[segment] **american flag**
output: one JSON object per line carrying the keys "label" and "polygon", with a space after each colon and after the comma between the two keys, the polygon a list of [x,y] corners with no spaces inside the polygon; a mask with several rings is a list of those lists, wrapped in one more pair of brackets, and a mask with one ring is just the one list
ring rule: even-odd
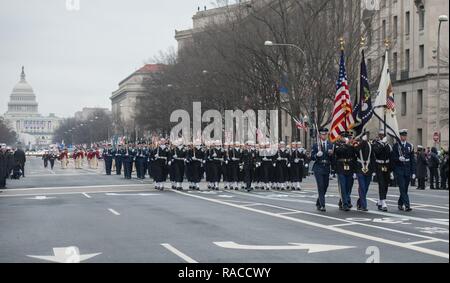
{"label": "american flag", "polygon": [[333,114],[332,126],[330,134],[330,138],[331,142],[335,142],[339,137],[342,132],[348,131],[353,128],[355,123],[353,115],[352,105],[350,95],[345,66],[345,58],[344,51],[342,51],[341,54],[339,70],[339,78],[336,83],[336,88],[337,88],[335,100],[335,104]]}
{"label": "american flag", "polygon": [[386,107],[390,110],[394,110],[396,106],[395,103],[394,97],[393,94],[388,94],[388,96],[386,100]]}
{"label": "american flag", "polygon": [[293,116],[294,123],[295,121],[296,128],[300,130],[304,130],[308,129],[308,128],[307,124],[302,120],[304,119],[298,119],[294,117]]}

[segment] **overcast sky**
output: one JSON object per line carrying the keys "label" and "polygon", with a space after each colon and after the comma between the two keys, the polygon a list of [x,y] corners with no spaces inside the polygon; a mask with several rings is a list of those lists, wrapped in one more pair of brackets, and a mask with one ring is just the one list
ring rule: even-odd
{"label": "overcast sky", "polygon": [[192,27],[192,17],[196,12],[198,6],[212,8],[212,0],[80,0],[80,11],[70,11],[66,10],[66,0],[0,0],[0,115],[6,112],[10,94],[14,86],[20,79],[21,66],[24,65],[28,81],[36,92],[40,114],[56,113],[60,117],[72,116],[75,112],[85,107],[111,107],[109,98],[112,92],[118,88],[118,83],[161,51],[166,51],[177,46],[174,39],[175,29],[180,30]]}

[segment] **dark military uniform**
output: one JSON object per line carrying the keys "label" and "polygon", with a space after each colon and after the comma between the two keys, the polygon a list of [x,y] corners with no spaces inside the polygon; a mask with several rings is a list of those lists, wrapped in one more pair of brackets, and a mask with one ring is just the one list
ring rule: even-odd
{"label": "dark military uniform", "polygon": [[105,167],[106,175],[111,175],[112,164],[113,156],[114,153],[112,149],[108,148],[106,149],[104,149],[102,155],[105,165]]}
{"label": "dark military uniform", "polygon": [[123,156],[125,153],[124,149],[120,146],[119,147],[115,152],[114,157],[115,159],[116,175],[121,175],[122,169]]}
{"label": "dark military uniform", "polygon": [[124,151],[122,155],[122,160],[124,171],[124,178],[127,179],[131,179],[132,177],[132,167],[134,159],[135,153],[133,149],[129,147],[127,147]]}
{"label": "dark military uniform", "polygon": [[389,185],[390,179],[390,175],[392,171],[391,157],[392,149],[390,145],[386,143],[381,140],[375,140],[372,145],[374,158],[375,167],[375,171],[377,179],[379,191],[379,199],[377,205],[379,210],[387,211],[387,206],[386,202]]}
{"label": "dark military uniform", "polygon": [[273,170],[273,162],[272,158],[273,158],[271,150],[268,148],[261,150],[261,151],[259,155],[259,162],[261,163],[260,170],[260,180],[266,190],[270,190],[271,177],[271,173]]}
{"label": "dark military uniform", "polygon": [[418,185],[417,189],[420,190],[425,190],[425,184],[427,176],[428,166],[428,161],[425,153],[424,153],[422,148],[418,148],[417,157],[416,172],[416,176],[418,181]]}
{"label": "dark military uniform", "polygon": [[243,177],[244,175],[243,182],[244,180],[246,190],[249,191],[253,190],[252,185],[252,183],[254,179],[254,170],[256,157],[256,153],[254,150],[250,149],[245,149],[242,153],[241,159],[240,161],[243,167]]}
{"label": "dark military uniform", "polygon": [[189,183],[190,181],[190,188],[196,190],[200,190],[199,185],[202,179],[203,175],[203,165],[202,161],[204,161],[205,153],[201,147],[196,147],[188,150],[187,153],[186,176]]}
{"label": "dark military uniform", "polygon": [[434,190],[434,189],[438,190],[440,189],[439,182],[439,169],[440,161],[438,156],[437,149],[433,147],[429,156],[428,164],[430,173],[430,189]]}
{"label": "dark military uniform", "polygon": [[393,147],[393,153],[394,173],[399,187],[400,193],[400,197],[398,203],[399,209],[402,211],[404,206],[408,212],[411,210],[410,205],[410,201],[408,193],[411,177],[415,174],[416,170],[416,163],[414,153],[414,149],[413,145],[407,142],[397,142]]}
{"label": "dark military uniform", "polygon": [[288,166],[289,160],[289,152],[286,150],[282,150],[280,149],[275,157],[275,171],[276,177],[275,182],[277,183],[276,188],[276,189],[280,189],[284,190],[285,188],[286,182],[288,182],[289,178]]}
{"label": "dark military uniform", "polygon": [[341,199],[339,205],[342,210],[348,211],[352,208],[351,197],[352,189],[354,182],[353,175],[356,171],[356,151],[353,145],[348,144],[341,141],[336,143],[334,161],[335,170],[338,176],[338,182]]}
{"label": "dark military uniform", "polygon": [[155,149],[153,153],[152,164],[152,173],[156,186],[155,188],[159,190],[163,190],[164,189],[164,185],[163,183],[167,181],[167,177],[168,173],[167,163],[170,157],[170,149],[166,147],[163,147],[159,146],[159,147]]}
{"label": "dark military uniform", "polygon": [[171,152],[171,175],[173,174],[173,177],[171,176],[171,181],[175,182],[175,189],[180,190],[182,190],[182,182],[184,181],[185,165],[185,161],[187,157],[187,153],[184,147],[175,147]]}
{"label": "dark military uniform", "polygon": [[[321,145],[315,144],[313,147],[311,154],[311,158],[314,162],[313,169],[314,174],[318,188],[318,199],[316,203],[316,207],[320,210],[324,211],[326,202],[325,198],[329,185],[329,184],[333,154],[329,154],[334,151],[334,146],[331,142],[327,141],[321,141]],[[318,156],[318,152],[322,152],[323,156]]]}
{"label": "dark military uniform", "polygon": [[211,148],[209,149],[208,149],[205,156],[206,174],[206,181],[209,183],[208,188],[218,190],[219,188],[218,183],[220,182],[221,172],[220,173],[224,155],[222,150],[219,148]]}
{"label": "dark military uniform", "polygon": [[290,163],[290,181],[292,184],[292,189],[295,190],[295,189],[300,190],[300,184],[302,181],[304,176],[303,176],[305,160],[306,160],[306,155],[303,149],[298,148],[291,151],[289,163]]}
{"label": "dark military uniform", "polygon": [[230,188],[233,189],[238,190],[239,188],[238,184],[239,180],[240,170],[240,162],[242,155],[242,151],[238,148],[230,148],[228,152],[227,158],[228,164],[227,172],[228,178],[227,177],[229,184],[230,182]]}
{"label": "dark military uniform", "polygon": [[356,173],[358,181],[358,190],[359,198],[357,202],[357,206],[358,210],[367,211],[367,195],[372,179],[372,175],[375,169],[374,164],[374,157],[372,147],[370,143],[366,141],[361,141],[356,147]]}

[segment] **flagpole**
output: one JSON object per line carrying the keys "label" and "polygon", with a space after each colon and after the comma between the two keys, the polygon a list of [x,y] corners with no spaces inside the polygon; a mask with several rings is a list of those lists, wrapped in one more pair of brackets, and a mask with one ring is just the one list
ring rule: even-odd
{"label": "flagpole", "polygon": [[[341,58],[345,50],[345,40],[342,36],[339,40],[341,53]],[[347,105],[344,105],[345,116],[344,120],[345,124],[345,130],[348,131],[347,118]]]}
{"label": "flagpole", "polygon": [[[384,135],[387,136],[387,105],[384,105]],[[389,47],[390,47],[388,38],[387,40],[386,38],[384,42],[385,44],[386,49],[385,52],[385,56],[388,56]],[[386,57],[387,59],[389,58],[387,57]]]}

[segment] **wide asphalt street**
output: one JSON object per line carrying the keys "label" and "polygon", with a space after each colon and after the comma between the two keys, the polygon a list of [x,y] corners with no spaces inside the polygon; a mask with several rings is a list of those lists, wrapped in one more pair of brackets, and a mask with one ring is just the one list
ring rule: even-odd
{"label": "wide asphalt street", "polygon": [[[378,195],[376,183],[371,188],[369,194],[370,212],[342,212],[337,208],[338,197],[336,180],[331,181],[326,214],[316,211],[315,204],[317,196],[314,178],[310,177],[303,182],[303,191],[256,191],[249,193],[242,191],[227,191],[211,192],[203,188],[201,192],[155,191],[151,180],[125,180],[120,176],[105,176],[101,163],[98,170],[87,169],[75,170],[72,162],[69,169],[62,170],[58,162],[53,170],[43,168],[43,161],[37,158],[28,158],[26,166],[26,177],[19,180],[8,180],[6,189],[0,192],[0,262],[80,262],[215,263],[260,263],[349,262],[354,263],[377,262],[427,262],[449,262],[449,191],[418,191],[413,187],[410,192],[413,211],[409,213],[397,211],[398,188],[391,188],[388,196],[390,209],[387,213],[378,211],[375,204]],[[357,201],[357,187],[355,182],[353,202]]]}

